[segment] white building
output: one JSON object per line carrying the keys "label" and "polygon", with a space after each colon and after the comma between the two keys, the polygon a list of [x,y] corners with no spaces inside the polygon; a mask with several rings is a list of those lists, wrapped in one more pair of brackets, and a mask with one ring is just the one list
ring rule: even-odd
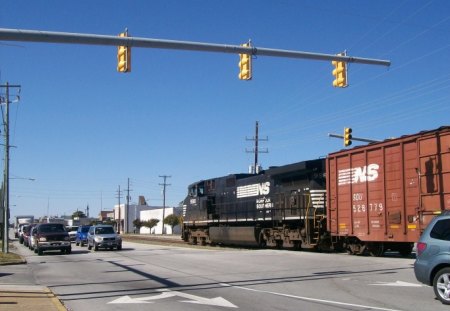
{"label": "white building", "polygon": [[[164,217],[174,213],[177,215],[181,214],[179,208],[165,207],[165,209],[160,206],[148,206],[144,197],[140,195],[139,200],[139,204],[130,204],[127,206],[126,204],[114,205],[113,218],[116,222],[120,219],[120,233],[123,233],[162,234],[163,224],[163,209],[164,211]],[[136,229],[133,223],[134,220],[139,219],[143,221],[149,220],[154,218],[159,220],[158,225],[152,228],[150,233],[150,229],[146,227],[141,227],[140,232],[136,232]],[[170,225],[165,225],[165,234],[176,234],[181,233],[181,227],[179,226],[174,227],[174,233],[172,233],[172,229]],[[119,230],[117,226],[115,230]]]}
{"label": "white building", "polygon": [[178,216],[180,215],[180,208],[166,207],[164,210],[161,206],[156,208],[153,208],[148,210],[144,210],[140,212],[140,220],[145,221],[153,219],[157,219],[159,220],[158,224],[154,227],[150,229],[147,227],[140,227],[140,234],[181,234],[181,226],[179,225],[175,226],[172,233],[172,227],[166,224],[164,226],[164,233],[163,230],[163,211],[164,213],[164,218],[169,215],[174,214]]}
{"label": "white building", "polygon": [[114,220],[120,220],[120,233],[135,233],[135,228],[132,222],[136,219],[142,219],[140,215],[141,212],[147,210],[156,208],[158,207],[153,207],[146,205],[129,204],[127,209],[127,204],[120,204],[120,209],[118,204],[114,206]]}

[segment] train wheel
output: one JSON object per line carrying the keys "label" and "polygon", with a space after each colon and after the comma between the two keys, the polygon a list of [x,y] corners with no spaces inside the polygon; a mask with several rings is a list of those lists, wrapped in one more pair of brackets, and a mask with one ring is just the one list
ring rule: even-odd
{"label": "train wheel", "polygon": [[281,240],[276,240],[276,248],[278,249],[282,249],[283,247],[283,241]]}
{"label": "train wheel", "polygon": [[359,254],[355,251],[355,247],[352,245],[348,245],[346,249],[347,254],[351,255],[355,255]]}
{"label": "train wheel", "polygon": [[371,256],[375,257],[379,257],[383,256],[384,252],[384,244],[382,243],[371,243],[368,245],[368,249]]}
{"label": "train wheel", "polygon": [[267,246],[267,242],[265,238],[264,239],[264,235],[262,232],[259,236],[258,246],[261,248],[266,248]]}
{"label": "train wheel", "polygon": [[195,245],[197,245],[197,237],[194,237],[190,236],[189,238],[190,244]]}
{"label": "train wheel", "polygon": [[403,243],[398,249],[399,252],[402,257],[407,257],[411,255],[413,247],[413,244],[409,243]]}

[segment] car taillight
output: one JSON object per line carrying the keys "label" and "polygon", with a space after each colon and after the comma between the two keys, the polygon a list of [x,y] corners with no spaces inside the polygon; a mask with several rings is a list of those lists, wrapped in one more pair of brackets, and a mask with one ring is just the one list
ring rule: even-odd
{"label": "car taillight", "polygon": [[422,242],[418,242],[417,245],[417,255],[419,256],[426,250],[427,244]]}

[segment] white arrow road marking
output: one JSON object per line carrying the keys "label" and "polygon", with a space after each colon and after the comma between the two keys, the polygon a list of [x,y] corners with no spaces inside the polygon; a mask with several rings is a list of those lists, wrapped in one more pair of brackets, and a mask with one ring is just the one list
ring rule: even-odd
{"label": "white arrow road marking", "polygon": [[164,290],[158,290],[162,292],[162,294],[145,297],[132,298],[129,296],[124,296],[108,303],[118,304],[131,303],[151,303],[155,300],[173,297],[177,296],[189,299],[180,302],[193,303],[207,305],[211,305],[223,307],[234,308],[238,308],[238,307],[225,299],[221,297],[211,298],[211,299],[198,296],[181,292],[162,289]]}
{"label": "white arrow road marking", "polygon": [[369,284],[367,285],[382,286],[388,286],[405,287],[422,287],[422,285],[421,284],[411,283],[401,281],[397,281],[395,282],[378,282],[373,284]]}

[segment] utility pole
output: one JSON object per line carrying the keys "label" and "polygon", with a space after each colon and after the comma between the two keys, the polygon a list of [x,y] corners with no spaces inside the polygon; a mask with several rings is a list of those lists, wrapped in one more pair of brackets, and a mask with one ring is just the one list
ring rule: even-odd
{"label": "utility pole", "polygon": [[165,216],[166,194],[166,186],[170,186],[172,184],[167,184],[166,181],[167,178],[171,178],[171,176],[165,175],[158,176],[164,179],[164,181],[161,185],[161,182],[159,185],[163,186],[163,205],[162,226],[162,234],[165,234],[165,230],[164,221]]}
{"label": "utility pole", "polygon": [[[125,219],[124,228],[124,232],[128,233],[129,229],[128,227],[129,221],[129,211],[130,193],[130,178],[128,178],[127,181],[127,191],[126,202]],[[136,218],[136,215],[133,216]]]}
{"label": "utility pole", "polygon": [[261,153],[268,153],[268,149],[266,148],[263,150],[259,150],[259,141],[268,141],[267,137],[263,139],[259,138],[259,123],[260,122],[256,121],[255,132],[255,136],[252,138],[246,138],[247,141],[255,141],[255,146],[253,150],[246,150],[247,153],[254,153],[254,165],[252,168],[251,173],[256,174],[259,172],[258,154]]}
{"label": "utility pole", "polygon": [[117,194],[118,202],[118,220],[117,229],[118,233],[120,233],[121,223],[121,217],[120,206],[121,202],[120,204],[121,195],[120,184],[118,187],[118,196]]}
{"label": "utility pole", "polygon": [[10,147],[9,140],[9,106],[10,102],[9,97],[10,96],[9,91],[10,88],[16,88],[20,90],[21,85],[11,85],[7,82],[6,85],[0,85],[0,88],[6,88],[6,94],[5,98],[0,98],[0,103],[5,103],[4,129],[5,135],[5,165],[4,169],[3,192],[4,190],[3,197],[3,245],[2,250],[4,254],[9,252],[8,238],[9,222],[9,159],[9,151]]}

